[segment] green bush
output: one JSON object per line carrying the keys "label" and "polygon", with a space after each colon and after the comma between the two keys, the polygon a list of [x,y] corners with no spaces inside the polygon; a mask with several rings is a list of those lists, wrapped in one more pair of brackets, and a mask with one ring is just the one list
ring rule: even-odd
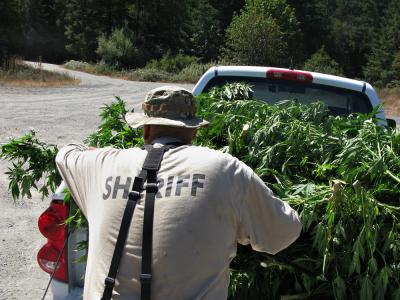
{"label": "green bush", "polygon": [[331,58],[325,50],[323,46],[321,49],[320,49],[309,58],[304,64],[303,69],[306,70],[316,72],[341,76],[343,76],[343,70],[337,62]]}
{"label": "green bush", "polygon": [[107,75],[112,75],[117,72],[118,74],[120,71],[119,69],[118,71],[118,66],[111,65],[107,64],[103,61],[96,63],[94,66],[93,64],[94,69],[94,73],[98,74]]}
{"label": "green bush", "polygon": [[141,65],[142,61],[142,57],[141,53],[134,45],[131,38],[129,33],[125,30],[121,28],[122,29],[115,29],[108,38],[105,34],[99,35],[98,42],[98,47],[96,53],[100,56],[102,61],[111,66],[120,67],[136,66]]}
{"label": "green bush", "polygon": [[299,46],[299,38],[297,38],[297,46],[293,48],[295,38],[299,31],[299,25],[295,17],[293,9],[283,0],[264,1],[260,0],[248,0],[239,15],[234,16],[231,23],[226,31],[226,47],[224,50],[224,57],[235,62],[250,65],[260,65],[281,66],[287,64],[289,57],[293,57],[298,50]]}
{"label": "green bush", "polygon": [[171,79],[171,74],[161,70],[153,68],[141,68],[143,69],[139,69],[129,72],[128,75],[128,79],[131,80],[145,81],[158,82],[164,82],[169,81],[170,77]]}
{"label": "green bush", "polygon": [[200,78],[208,69],[214,65],[216,64],[212,62],[209,63],[205,64],[197,63],[193,63],[187,66],[181,70],[178,74],[174,74],[172,77],[172,81],[179,82],[189,82],[196,83]]}
{"label": "green bush", "polygon": [[186,67],[194,63],[198,62],[199,59],[195,57],[186,55],[179,54],[175,56],[172,56],[169,51],[168,53],[158,60],[153,59],[147,63],[145,68],[150,69],[157,69],[170,73],[178,73]]}

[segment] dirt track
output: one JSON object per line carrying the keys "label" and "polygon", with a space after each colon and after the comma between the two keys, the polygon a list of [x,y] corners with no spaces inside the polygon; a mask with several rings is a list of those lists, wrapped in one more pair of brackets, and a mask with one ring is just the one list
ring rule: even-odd
{"label": "dirt track", "polygon": [[[70,142],[80,142],[90,133],[96,130],[99,120],[98,116],[100,107],[105,103],[110,103],[116,95],[121,96],[128,104],[129,108],[139,109],[139,104],[148,90],[165,84],[161,83],[135,82],[109,78],[104,76],[97,76],[75,71],[68,71],[57,66],[43,63],[43,68],[67,73],[81,80],[81,85],[58,88],[14,88],[0,86],[0,144],[6,142],[10,136],[18,137],[33,128],[41,140],[61,146]],[[4,173],[7,169],[7,162],[0,160],[0,299],[14,300],[29,299],[41,299],[47,283],[49,276],[40,269],[36,262],[36,254],[45,241],[37,229],[37,218],[49,204],[48,198],[41,202],[39,195],[34,194],[33,199],[24,199],[14,204],[8,190],[8,180]],[[182,85],[191,90],[193,85]],[[51,292],[46,299],[52,299]]]}

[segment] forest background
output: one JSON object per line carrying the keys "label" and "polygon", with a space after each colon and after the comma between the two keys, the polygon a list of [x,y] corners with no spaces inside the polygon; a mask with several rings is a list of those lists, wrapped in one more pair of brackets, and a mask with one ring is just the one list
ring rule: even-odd
{"label": "forest background", "polygon": [[40,59],[47,62],[63,63],[71,59],[88,62],[115,70],[143,68],[160,72],[178,73],[189,67],[201,73],[211,64],[237,64],[291,67],[328,73],[366,80],[378,87],[399,87],[400,80],[400,1],[396,0],[245,0],[137,0],[133,1],[115,0],[0,0],[0,61],[5,62],[7,58],[16,55],[31,60]]}

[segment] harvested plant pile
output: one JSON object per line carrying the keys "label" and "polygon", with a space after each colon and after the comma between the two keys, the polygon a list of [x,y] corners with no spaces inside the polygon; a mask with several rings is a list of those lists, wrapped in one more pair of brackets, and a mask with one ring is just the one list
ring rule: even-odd
{"label": "harvested plant pile", "polygon": [[[329,116],[326,107],[319,103],[306,106],[289,101],[272,106],[253,100],[235,100],[249,98],[251,94],[248,87],[237,83],[198,97],[199,114],[213,123],[199,132],[196,143],[231,153],[253,168],[275,193],[299,211],[303,222],[303,231],[300,238],[289,248],[274,256],[254,252],[247,247],[239,247],[237,257],[232,263],[230,291],[230,299],[275,299],[281,297],[287,299],[400,299],[400,190],[400,133],[377,125],[372,115],[357,115],[346,118]],[[37,141],[31,132],[30,138],[15,139],[1,148],[0,156],[15,161],[10,170],[10,183],[14,196],[28,195],[24,186],[24,176],[30,176],[36,160],[42,157],[39,153],[55,149]],[[120,99],[112,104],[105,106],[101,114],[103,121],[97,132],[91,135],[86,141],[89,145],[100,147],[110,145],[118,147],[131,147],[142,143],[139,132],[130,128],[123,119],[126,109],[124,103]],[[46,172],[52,176],[51,182],[57,182],[55,166],[48,163]],[[32,156],[22,155],[32,150]],[[25,147],[23,153],[19,147]]]}

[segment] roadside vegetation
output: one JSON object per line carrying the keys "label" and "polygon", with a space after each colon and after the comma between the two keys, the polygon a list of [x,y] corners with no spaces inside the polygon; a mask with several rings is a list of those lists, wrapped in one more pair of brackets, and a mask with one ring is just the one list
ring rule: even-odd
{"label": "roadside vegetation", "polygon": [[[398,33],[400,26],[400,2],[396,0],[368,1],[357,0],[307,1],[285,0],[208,0],[194,1],[190,0],[106,1],[50,1],[10,0],[0,4],[0,56],[17,54],[32,60],[41,55],[44,61],[65,62],[71,59],[90,63],[86,70],[101,74],[115,75],[139,80],[192,81],[206,65],[224,62],[243,65],[259,65],[303,69],[363,79],[380,88],[394,88],[400,85],[400,37]],[[166,60],[184,62],[179,69],[167,70],[159,68]]]}
{"label": "roadside vegetation", "polygon": [[[388,128],[378,126],[373,113],[368,115],[358,114],[349,118],[329,116],[327,108],[321,102],[306,106],[288,100],[274,105],[249,99],[252,93],[247,85],[232,84],[214,90],[197,98],[200,116],[211,121],[211,125],[200,130],[195,143],[217,149],[232,154],[251,166],[276,194],[299,211],[303,224],[303,230],[299,239],[287,249],[274,256],[255,252],[247,247],[239,247],[237,256],[231,264],[230,299],[340,299],[400,299],[400,221],[400,133]],[[54,164],[54,158],[58,150],[56,146],[41,143],[31,131],[25,136],[11,140],[0,148],[0,156],[13,162],[9,170],[10,189],[14,198],[30,196],[30,189],[38,189],[46,197],[61,180]],[[104,106],[101,112],[101,123],[97,130],[86,139],[85,144],[95,147],[112,146],[118,148],[124,148],[142,145],[141,131],[132,129],[123,119],[128,109],[120,98],[112,103]],[[87,226],[83,217],[77,210],[68,221],[74,227]],[[38,185],[40,178],[44,179],[44,185]]]}
{"label": "roadside vegetation", "polygon": [[21,59],[12,56],[11,58],[5,59],[0,66],[0,85],[22,87],[59,87],[61,86],[78,84],[79,80],[71,77],[64,73],[65,74],[43,70],[40,62],[35,66],[26,65]]}
{"label": "roadside vegetation", "polygon": [[166,56],[159,60],[151,60],[144,67],[135,69],[120,69],[101,62],[96,64],[72,60],[64,64],[63,67],[73,70],[81,71],[98,75],[106,75],[127,80],[140,81],[167,82],[183,82],[196,83],[203,73],[216,63],[212,62],[206,63],[199,63],[198,58],[189,56],[178,55],[173,57]]}

